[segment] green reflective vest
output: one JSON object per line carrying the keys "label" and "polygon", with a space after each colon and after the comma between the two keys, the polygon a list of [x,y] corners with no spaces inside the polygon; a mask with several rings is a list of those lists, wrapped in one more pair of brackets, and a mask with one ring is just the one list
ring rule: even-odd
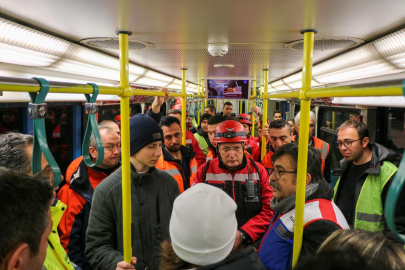
{"label": "green reflective vest", "polygon": [[198,142],[205,156],[207,155],[209,151],[208,149],[208,145],[204,137],[200,135],[197,133],[195,133],[194,136],[195,138]]}
{"label": "green reflective vest", "polygon": [[[374,232],[380,231],[384,229],[386,223],[384,217],[383,202],[381,200],[381,194],[385,185],[395,173],[399,169],[389,161],[384,161],[382,166],[378,175],[368,175],[361,189],[356,205],[355,214],[354,229],[359,229]],[[334,201],[340,181],[340,177],[334,189]]]}
{"label": "green reflective vest", "polygon": [[48,270],[74,270],[74,267],[71,262],[60,242],[60,240],[57,229],[59,223],[63,214],[66,209],[66,205],[58,200],[55,206],[51,206],[51,215],[53,223],[52,230],[48,238],[48,244],[46,253],[46,257],[44,263],[44,267]]}

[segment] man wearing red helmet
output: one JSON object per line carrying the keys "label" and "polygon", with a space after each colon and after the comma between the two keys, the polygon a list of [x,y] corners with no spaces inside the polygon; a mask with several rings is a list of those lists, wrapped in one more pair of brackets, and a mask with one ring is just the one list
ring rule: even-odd
{"label": "man wearing red helmet", "polygon": [[251,133],[252,122],[251,117],[247,114],[240,114],[237,116],[243,127],[247,136],[247,140],[245,146],[245,150],[252,155],[252,156],[255,161],[259,161],[261,151],[259,142],[260,138],[254,137],[252,137],[250,133]]}
{"label": "man wearing red helmet", "polygon": [[218,157],[211,160],[199,168],[195,176],[193,184],[204,183],[213,185],[225,191],[237,204],[237,208],[236,215],[238,223],[234,248],[236,248],[243,244],[251,243],[257,241],[265,232],[273,214],[269,202],[272,197],[272,191],[269,185],[267,172],[263,166],[251,159],[247,159],[244,153],[244,146],[246,139],[246,135],[241,123],[233,120],[228,120],[219,124],[216,129],[215,139]]}

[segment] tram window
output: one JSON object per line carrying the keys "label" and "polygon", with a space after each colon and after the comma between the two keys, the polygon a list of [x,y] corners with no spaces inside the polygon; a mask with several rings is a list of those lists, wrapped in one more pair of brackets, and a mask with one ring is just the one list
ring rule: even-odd
{"label": "tram window", "polygon": [[405,147],[405,108],[389,108],[388,113],[387,141],[385,146],[397,152],[402,155],[404,151]]}
{"label": "tram window", "polygon": [[45,117],[45,127],[48,146],[63,175],[64,175],[68,166],[72,160],[72,154],[71,152],[73,147],[71,139],[73,135],[72,130],[72,113],[69,107],[48,107]]}
{"label": "tram window", "polygon": [[[120,105],[118,102],[117,104],[111,105],[107,105],[99,106],[98,115],[98,122],[104,121],[105,120],[109,120],[114,121],[114,120],[116,116],[120,115]],[[132,116],[142,112],[141,105],[138,103],[133,103],[135,104],[130,104],[130,113]],[[84,122],[87,123],[87,120]]]}
{"label": "tram window", "polygon": [[0,134],[6,133],[9,132],[16,132],[23,133],[23,109],[21,108],[1,108],[0,111]]}

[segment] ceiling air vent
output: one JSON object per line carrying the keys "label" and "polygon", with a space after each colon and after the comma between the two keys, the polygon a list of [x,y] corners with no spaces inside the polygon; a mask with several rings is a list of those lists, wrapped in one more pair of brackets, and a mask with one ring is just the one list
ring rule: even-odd
{"label": "ceiling air vent", "polygon": [[[364,40],[356,38],[346,37],[321,37],[323,38],[317,37],[319,38],[315,38],[314,45],[314,50],[322,51],[326,50],[343,49],[350,48],[364,43]],[[286,48],[298,50],[303,50],[304,40],[296,40],[298,41],[291,42],[285,45]]]}
{"label": "ceiling air vent", "polygon": [[[102,49],[108,49],[119,50],[119,39],[117,38],[92,38],[90,39],[85,39],[80,41],[80,43],[85,44],[91,47]],[[129,50],[145,50],[153,48],[153,45],[149,43],[141,41],[135,40],[129,40]]]}

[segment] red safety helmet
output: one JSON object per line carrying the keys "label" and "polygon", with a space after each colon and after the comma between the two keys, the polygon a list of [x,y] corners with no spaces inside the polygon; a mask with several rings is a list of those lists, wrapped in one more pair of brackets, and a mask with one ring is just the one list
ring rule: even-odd
{"label": "red safety helmet", "polygon": [[247,137],[243,127],[242,124],[234,120],[227,120],[225,121],[220,123],[217,127],[215,131],[215,136],[214,141],[217,143],[230,143],[245,142],[247,139]]}
{"label": "red safety helmet", "polygon": [[173,109],[182,110],[182,104],[176,104],[171,108]]}
{"label": "red safety helmet", "polygon": [[[121,115],[117,115],[114,119],[115,123],[117,123],[120,128],[121,124]],[[129,117],[132,117],[134,115],[130,114]]]}
{"label": "red safety helmet", "polygon": [[239,114],[237,117],[240,121],[242,124],[247,124],[252,125],[252,122],[251,117],[247,114]]}

